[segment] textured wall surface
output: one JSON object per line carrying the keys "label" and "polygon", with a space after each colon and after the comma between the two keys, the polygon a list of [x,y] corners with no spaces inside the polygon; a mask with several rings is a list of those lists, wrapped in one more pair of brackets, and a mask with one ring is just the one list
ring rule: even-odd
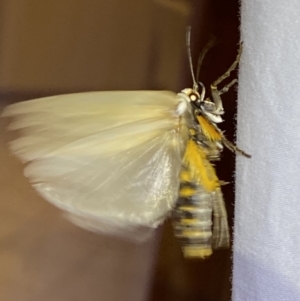
{"label": "textured wall surface", "polygon": [[300,300],[300,257],[299,252],[300,238],[300,205],[299,201],[300,193],[299,177],[300,173],[299,117],[300,111],[299,95],[300,91],[300,27],[299,18],[300,2],[295,0],[285,1],[246,1],[242,2],[241,19],[241,35],[244,42],[244,51],[241,64],[240,74],[238,118],[238,141],[253,155],[251,160],[238,159],[237,165],[236,216],[234,258],[233,300],[271,300],[275,301],[290,300]]}

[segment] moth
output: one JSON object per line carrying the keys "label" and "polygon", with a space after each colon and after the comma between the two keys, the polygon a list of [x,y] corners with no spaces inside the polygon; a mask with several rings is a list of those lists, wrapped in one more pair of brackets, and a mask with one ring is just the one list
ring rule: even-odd
{"label": "moth", "polygon": [[10,143],[10,150],[25,164],[24,173],[41,196],[67,213],[71,220],[78,225],[90,230],[135,239],[161,224],[168,216],[172,215],[175,234],[181,242],[184,257],[204,258],[212,254],[213,249],[229,246],[229,235],[226,211],[221,190],[222,183],[216,175],[212,162],[219,159],[223,145],[232,151],[248,157],[250,156],[228,141],[216,124],[222,121],[223,109],[221,95],[236,83],[236,78],[220,89],[218,85],[235,69],[238,64],[242,48],[240,48],[236,59],[226,72],[211,85],[212,99],[205,97],[205,87],[198,79],[201,63],[209,47],[205,47],[199,58],[197,79],[194,75],[190,50],[190,34],[187,41],[193,83],[193,87],[184,89],[177,94],[169,91],[115,91],[78,93],[42,98],[13,104],[5,108],[2,116],[12,118],[7,129],[19,132],[19,137]]}

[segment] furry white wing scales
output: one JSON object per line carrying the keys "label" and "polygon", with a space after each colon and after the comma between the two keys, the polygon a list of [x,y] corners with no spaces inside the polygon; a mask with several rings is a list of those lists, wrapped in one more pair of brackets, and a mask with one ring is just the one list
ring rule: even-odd
{"label": "furry white wing scales", "polygon": [[185,146],[185,135],[179,129],[179,117],[175,114],[178,103],[177,95],[171,92],[151,91],[137,91],[133,92],[91,92],[44,98],[12,105],[7,108],[3,115],[14,117],[9,129],[20,131],[21,137],[11,143],[11,150],[26,163],[25,174],[43,197],[65,211],[72,215],[72,220],[84,227],[99,231],[128,236],[134,228],[142,226],[155,227],[161,222],[172,207],[177,197],[182,154]]}

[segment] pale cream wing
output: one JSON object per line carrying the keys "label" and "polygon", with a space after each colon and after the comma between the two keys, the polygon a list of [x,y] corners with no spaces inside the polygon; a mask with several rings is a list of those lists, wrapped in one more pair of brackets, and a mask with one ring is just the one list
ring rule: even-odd
{"label": "pale cream wing", "polygon": [[185,135],[179,127],[180,119],[175,113],[179,101],[175,93],[159,91],[136,91],[132,92],[97,92],[83,93],[44,98],[12,105],[5,110],[3,116],[14,116],[10,130],[21,130],[21,137],[11,143],[11,150],[27,164],[25,174],[43,197],[72,215],[75,222],[91,229],[115,234],[129,232],[139,226],[155,227],[160,223],[173,206],[177,196],[182,154],[185,147]]}

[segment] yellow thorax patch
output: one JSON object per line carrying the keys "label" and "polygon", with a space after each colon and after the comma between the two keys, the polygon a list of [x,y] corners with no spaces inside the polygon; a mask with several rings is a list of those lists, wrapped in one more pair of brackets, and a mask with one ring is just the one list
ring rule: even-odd
{"label": "yellow thorax patch", "polygon": [[214,126],[204,117],[200,115],[201,116],[197,116],[197,120],[198,120],[200,126],[203,133],[209,141],[217,141],[221,140],[222,137],[220,132],[218,132]]}
{"label": "yellow thorax patch", "polygon": [[183,160],[183,164],[188,168],[189,178],[202,186],[206,191],[211,192],[217,189],[220,185],[219,181],[216,175],[214,168],[208,160],[205,151],[194,141],[191,138],[188,142]]}

